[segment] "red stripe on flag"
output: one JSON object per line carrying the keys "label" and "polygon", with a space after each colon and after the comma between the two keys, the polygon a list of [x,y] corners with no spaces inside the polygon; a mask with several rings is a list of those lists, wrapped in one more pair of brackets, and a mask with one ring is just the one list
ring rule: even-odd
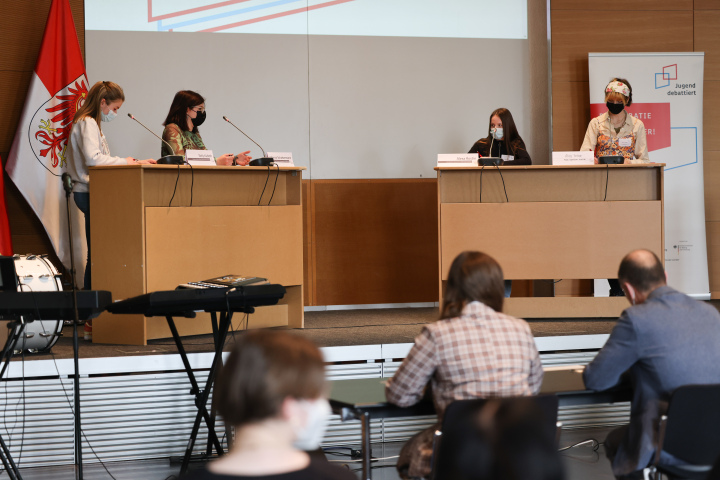
{"label": "red stripe on flag", "polygon": [[74,80],[85,73],[85,69],[70,7],[68,0],[53,0],[47,22],[35,71],[51,95],[55,94]]}
{"label": "red stripe on flag", "polygon": [[[0,254],[3,255],[9,256],[13,254],[11,235],[7,213],[6,209],[4,187],[4,174],[0,171]],[[0,165],[2,164],[0,159]]]}
{"label": "red stripe on flag", "polygon": [[215,32],[246,25],[260,22],[282,17],[305,12],[312,10],[349,2],[354,0],[336,0],[308,7],[296,9],[256,18],[221,26],[198,31],[202,32]]}

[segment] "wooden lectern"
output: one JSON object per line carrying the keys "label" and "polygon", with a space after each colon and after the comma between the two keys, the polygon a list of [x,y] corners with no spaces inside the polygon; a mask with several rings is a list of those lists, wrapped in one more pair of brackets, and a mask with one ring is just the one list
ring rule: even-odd
{"label": "wooden lectern", "polygon": [[[452,260],[464,250],[480,250],[494,257],[502,266],[506,279],[540,280],[616,278],[620,260],[633,249],[646,248],[664,258],[663,191],[663,164],[632,164],[628,165],[470,167],[438,167],[439,251],[440,299]],[[617,317],[628,304],[622,297],[528,297],[506,299],[505,313],[526,318],[561,317]]]}
{"label": "wooden lectern", "polygon": [[[180,284],[231,274],[262,277],[286,287],[287,293],[278,305],[258,308],[248,319],[249,328],[285,325],[303,328],[303,269],[301,183],[303,167],[201,167],[153,165],[90,167],[92,271],[92,288],[111,291],[114,299],[119,300],[159,290],[172,290]],[[147,340],[172,336],[164,318],[104,313],[93,321],[93,341],[101,343],[146,344]],[[208,313],[198,313],[196,318],[176,320],[180,335],[195,335],[212,332]],[[245,324],[239,316],[234,319],[234,328],[244,328]]]}

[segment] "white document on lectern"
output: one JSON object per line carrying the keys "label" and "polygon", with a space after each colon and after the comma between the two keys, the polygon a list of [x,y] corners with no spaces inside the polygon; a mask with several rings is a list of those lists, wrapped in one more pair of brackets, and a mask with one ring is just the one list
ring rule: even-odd
{"label": "white document on lectern", "polygon": [[189,165],[196,166],[212,166],[216,165],[216,163],[212,150],[191,150],[189,149],[185,151],[186,155],[186,160]]}
{"label": "white document on lectern", "polygon": [[294,166],[293,158],[291,152],[267,152],[267,156],[273,159],[276,165],[281,166]]}
{"label": "white document on lectern", "polygon": [[552,152],[552,165],[590,165],[594,164],[594,151],[570,151],[568,152]]}
{"label": "white document on lectern", "polygon": [[465,153],[461,154],[438,154],[437,159],[437,167],[457,167],[476,166],[478,165],[479,155],[478,153]]}

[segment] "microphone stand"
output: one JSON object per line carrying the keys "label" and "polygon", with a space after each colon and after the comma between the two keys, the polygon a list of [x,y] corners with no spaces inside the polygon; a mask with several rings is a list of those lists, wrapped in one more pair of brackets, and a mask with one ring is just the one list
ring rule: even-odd
{"label": "microphone stand", "polygon": [[63,185],[66,195],[66,204],[71,266],[71,275],[73,298],[74,319],[73,338],[74,380],[73,384],[74,388],[74,408],[75,431],[74,442],[76,471],[78,480],[83,480],[81,425],[79,379],[79,351],[78,332],[79,318],[77,297],[76,276],[74,257],[74,248],[70,210],[70,194],[73,188],[73,182],[68,173],[63,173]]}
{"label": "microphone stand", "polygon": [[274,158],[267,157],[266,153],[262,147],[231,121],[229,120],[227,116],[223,116],[223,119],[231,125],[259,147],[263,153],[263,157],[254,159],[249,162],[249,166],[270,166],[274,165]]}
{"label": "microphone stand", "polygon": [[170,165],[182,165],[186,163],[184,156],[175,154],[174,150],[170,144],[156,134],[141,122],[134,117],[131,113],[128,113],[128,117],[135,121],[148,131],[153,135],[162,141],[169,148],[173,155],[167,155],[162,157],[157,160],[157,164]]}

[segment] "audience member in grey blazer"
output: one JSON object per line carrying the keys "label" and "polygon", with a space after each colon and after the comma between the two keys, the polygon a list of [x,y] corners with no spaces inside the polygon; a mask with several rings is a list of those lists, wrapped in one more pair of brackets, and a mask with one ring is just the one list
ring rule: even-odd
{"label": "audience member in grey blazer", "polygon": [[[716,308],[696,300],[667,286],[663,265],[654,253],[646,250],[637,250],[628,254],[620,265],[618,277],[626,296],[632,305],[622,313],[607,342],[592,362],[585,368],[583,376],[586,387],[592,390],[605,390],[619,383],[622,375],[626,372],[633,387],[633,397],[629,424],[611,432],[604,443],[616,478],[642,478],[641,470],[651,462],[655,446],[658,419],[667,406],[667,401],[673,390],[683,385],[720,383],[720,314]],[[678,463],[682,460],[673,458],[668,454],[662,454],[662,463]]]}

